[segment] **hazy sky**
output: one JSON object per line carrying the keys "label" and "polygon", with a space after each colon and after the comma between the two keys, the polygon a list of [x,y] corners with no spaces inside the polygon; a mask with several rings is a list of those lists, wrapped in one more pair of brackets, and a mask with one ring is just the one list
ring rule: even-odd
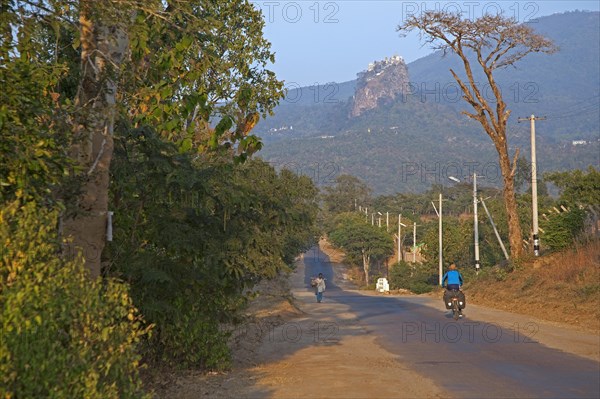
{"label": "hazy sky", "polygon": [[513,16],[519,21],[535,23],[535,18],[575,9],[598,11],[600,2],[596,0],[578,1],[433,1],[403,1],[393,0],[383,1],[349,0],[341,1],[261,0],[252,2],[262,10],[266,23],[265,34],[276,54],[276,63],[272,67],[279,78],[285,80],[288,87],[311,85],[315,83],[341,82],[356,79],[356,73],[365,69],[370,62],[397,54],[403,57],[407,63],[429,54],[431,49],[423,47],[416,34],[401,39],[395,28],[407,15],[435,9],[459,11],[472,18],[502,8],[506,15]]}

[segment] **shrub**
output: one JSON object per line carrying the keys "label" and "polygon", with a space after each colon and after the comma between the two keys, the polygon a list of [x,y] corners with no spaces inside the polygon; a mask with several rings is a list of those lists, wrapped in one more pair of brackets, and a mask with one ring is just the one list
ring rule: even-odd
{"label": "shrub", "polygon": [[426,293],[432,291],[436,285],[437,279],[436,281],[437,275],[432,274],[430,266],[423,264],[411,264],[403,261],[391,267],[389,273],[391,289],[407,289],[416,294]]}
{"label": "shrub", "polygon": [[563,249],[573,244],[573,242],[583,230],[585,217],[585,212],[577,207],[573,206],[570,211],[558,213],[550,213],[548,218],[540,221],[541,226],[544,231],[541,235],[541,239],[543,244],[548,246],[551,250],[558,250]]}
{"label": "shrub", "polygon": [[140,329],[140,321],[136,310],[132,305],[126,285],[113,280],[90,280],[81,258],[69,261],[60,258],[56,230],[57,212],[38,207],[34,202],[24,205],[14,202],[0,211],[0,237],[2,241],[0,275],[0,398],[135,398],[144,396],[137,371],[140,358],[135,349],[139,339],[147,332]]}

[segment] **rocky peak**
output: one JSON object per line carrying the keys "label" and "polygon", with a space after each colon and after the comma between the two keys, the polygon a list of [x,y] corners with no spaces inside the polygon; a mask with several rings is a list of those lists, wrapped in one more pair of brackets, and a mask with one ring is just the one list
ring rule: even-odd
{"label": "rocky peak", "polygon": [[409,93],[409,84],[408,71],[405,63],[402,57],[395,55],[395,56],[371,63],[366,70],[357,74],[357,84],[351,107],[350,116],[355,117],[370,109],[376,108],[379,104],[395,100],[400,96]]}

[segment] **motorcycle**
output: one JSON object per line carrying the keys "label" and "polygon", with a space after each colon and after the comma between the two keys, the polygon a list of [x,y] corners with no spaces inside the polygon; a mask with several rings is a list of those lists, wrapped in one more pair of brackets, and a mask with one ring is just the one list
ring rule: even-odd
{"label": "motorcycle", "polygon": [[462,311],[466,306],[466,302],[465,297],[463,292],[459,290],[454,289],[452,290],[446,290],[444,294],[444,301],[447,309],[451,309],[453,313],[453,317],[456,321],[460,317],[462,317]]}

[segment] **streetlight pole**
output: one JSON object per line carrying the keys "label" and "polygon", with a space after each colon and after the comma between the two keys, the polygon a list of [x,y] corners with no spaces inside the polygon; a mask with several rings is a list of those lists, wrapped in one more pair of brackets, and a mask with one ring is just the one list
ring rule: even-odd
{"label": "streetlight pole", "polygon": [[442,233],[443,229],[442,218],[442,192],[439,195],[439,213],[434,204],[432,200],[432,204],[438,216],[438,228],[439,250],[439,285],[442,285],[443,261],[443,244]]}
{"label": "streetlight pole", "polygon": [[402,223],[401,222],[401,214],[399,214],[398,217],[398,235],[397,239],[398,249],[398,261],[399,263],[402,259],[403,260],[401,244],[401,228],[402,226],[406,227],[407,226]]}

